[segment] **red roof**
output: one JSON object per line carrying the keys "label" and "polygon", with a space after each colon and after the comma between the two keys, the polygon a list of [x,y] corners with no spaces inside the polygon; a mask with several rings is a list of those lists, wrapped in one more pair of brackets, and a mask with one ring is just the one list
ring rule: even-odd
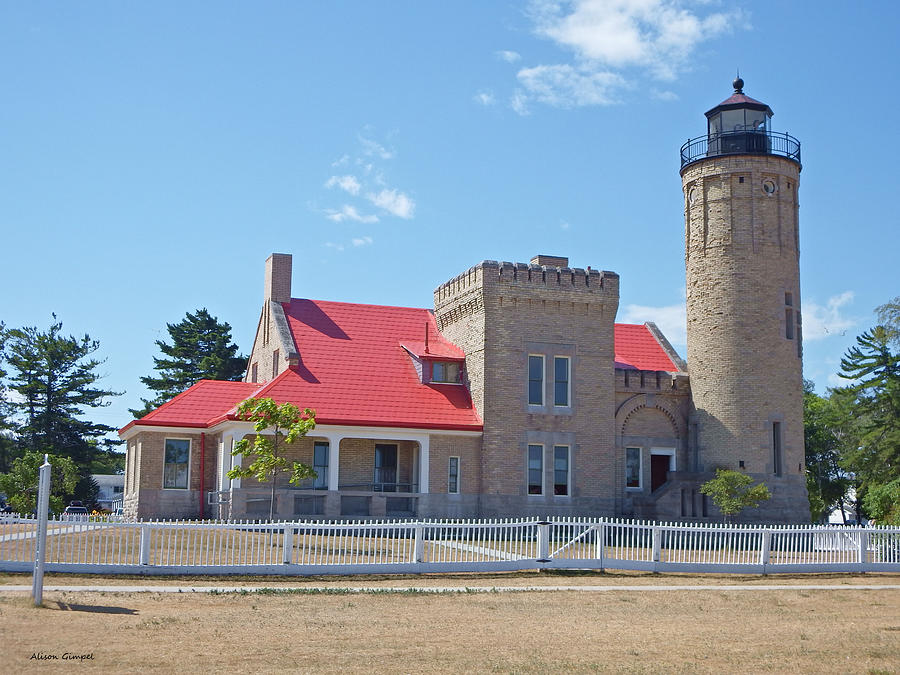
{"label": "red roof", "polygon": [[673,362],[660,343],[646,325],[624,324],[616,323],[615,328],[615,368],[675,372],[680,370]]}
{"label": "red roof", "polygon": [[258,393],[279,400],[291,400],[317,411],[317,422],[328,424],[481,430],[482,426],[466,387],[452,384],[421,384],[412,359],[401,343],[414,351],[424,351],[424,337],[427,324],[429,335],[429,355],[451,358],[462,352],[438,332],[432,311],[424,309],[293,299],[283,305],[300,360],[300,367],[282,373]]}
{"label": "red roof", "polygon": [[262,386],[254,383],[208,380],[201,380],[188,389],[140,419],[131,422],[122,429],[120,433],[137,423],[152,426],[177,426],[191,427],[206,426],[211,419],[222,415],[245,399],[250,397]]}
{"label": "red roof", "polygon": [[[236,405],[250,396],[267,397],[315,410],[319,424],[482,431],[482,424],[465,385],[421,383],[410,352],[424,358],[455,359],[463,357],[462,351],[439,333],[431,310],[296,299],[283,305],[300,363],[264,384],[202,380],[154,411],[121,429],[120,433],[135,425],[207,428],[234,416]],[[646,325],[615,324],[615,367],[675,372],[679,370]],[[425,325],[428,324],[429,350],[424,352]]]}

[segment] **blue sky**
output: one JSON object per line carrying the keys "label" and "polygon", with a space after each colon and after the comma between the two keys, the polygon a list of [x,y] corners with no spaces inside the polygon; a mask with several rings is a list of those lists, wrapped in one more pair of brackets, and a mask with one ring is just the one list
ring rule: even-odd
{"label": "blue sky", "polygon": [[2,248],[0,319],[8,326],[49,326],[54,311],[70,332],[100,339],[105,386],[128,392],[92,417],[114,426],[125,425],[144,392],[138,377],[148,374],[165,325],[202,306],[232,325],[236,342],[249,352],[261,301],[263,261],[273,250],[294,254],[294,297],[430,308],[433,288],[483,259],[528,261],[536,252],[569,256],[572,266],[614,270],[622,276],[619,321],[656,320],[684,356],[683,222],[678,150],[683,141],[706,132],[703,112],[729,96],[737,67],[746,81],[745,92],[774,108],[773,127],[801,140],[801,264],[806,374],[822,390],[836,381],[840,358],[858,334],[874,324],[873,308],[900,293],[896,168],[898,92],[900,3],[637,0],[562,2],[94,2],[0,3],[0,225]]}

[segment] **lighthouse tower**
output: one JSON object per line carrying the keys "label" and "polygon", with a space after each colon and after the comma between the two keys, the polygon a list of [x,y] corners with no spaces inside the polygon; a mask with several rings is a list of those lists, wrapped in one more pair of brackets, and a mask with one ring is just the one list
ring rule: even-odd
{"label": "lighthouse tower", "polygon": [[744,81],[737,78],[732,96],[707,112],[707,134],[687,142],[681,149],[681,172],[685,203],[685,259],[686,263],[688,364],[694,409],[692,469],[705,474],[721,467],[745,472],[768,486],[773,499],[743,514],[747,519],[801,522],[810,520],[805,480],[802,381],[802,327],[799,276],[799,205],[800,143],[791,136],[771,131],[772,108],[742,93]]}

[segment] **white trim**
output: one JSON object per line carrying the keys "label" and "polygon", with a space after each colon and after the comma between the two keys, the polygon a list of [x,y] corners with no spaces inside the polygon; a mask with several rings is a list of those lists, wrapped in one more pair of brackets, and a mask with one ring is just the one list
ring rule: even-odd
{"label": "white trim", "polygon": [[[191,438],[182,438],[171,436],[165,436],[163,444],[163,469],[161,477],[161,490],[191,491],[191,469],[193,446]],[[188,450],[187,471],[187,479],[185,487],[165,487],[166,473],[166,444],[169,440],[178,441],[187,441],[189,444]]]}
{"label": "white trim", "polygon": [[429,470],[430,466],[430,437],[426,435],[418,441],[419,445],[419,486],[418,494],[426,494],[430,492],[430,488],[429,484],[430,476]]}
{"label": "white trim", "polygon": [[650,455],[669,456],[670,458],[669,467],[669,471],[676,471],[676,449],[669,447],[650,447]]}

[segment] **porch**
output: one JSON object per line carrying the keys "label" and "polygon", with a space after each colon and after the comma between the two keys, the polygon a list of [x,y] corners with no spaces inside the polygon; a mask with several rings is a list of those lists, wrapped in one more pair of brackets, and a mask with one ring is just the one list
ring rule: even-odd
{"label": "porch", "polygon": [[[286,448],[283,456],[291,462],[301,462],[312,466],[317,475],[296,485],[289,485],[286,473],[278,476],[275,494],[275,519],[280,520],[301,517],[339,518],[344,517],[416,517],[419,497],[428,492],[429,434],[397,429],[331,429],[321,426],[311,435]],[[230,455],[235,443],[247,434],[246,428],[235,428],[222,434],[218,456],[217,489],[206,494],[208,515],[219,518],[266,519],[269,515],[272,495],[270,482],[263,483],[252,479],[228,479],[227,474],[232,467],[249,461],[246,457]]]}

